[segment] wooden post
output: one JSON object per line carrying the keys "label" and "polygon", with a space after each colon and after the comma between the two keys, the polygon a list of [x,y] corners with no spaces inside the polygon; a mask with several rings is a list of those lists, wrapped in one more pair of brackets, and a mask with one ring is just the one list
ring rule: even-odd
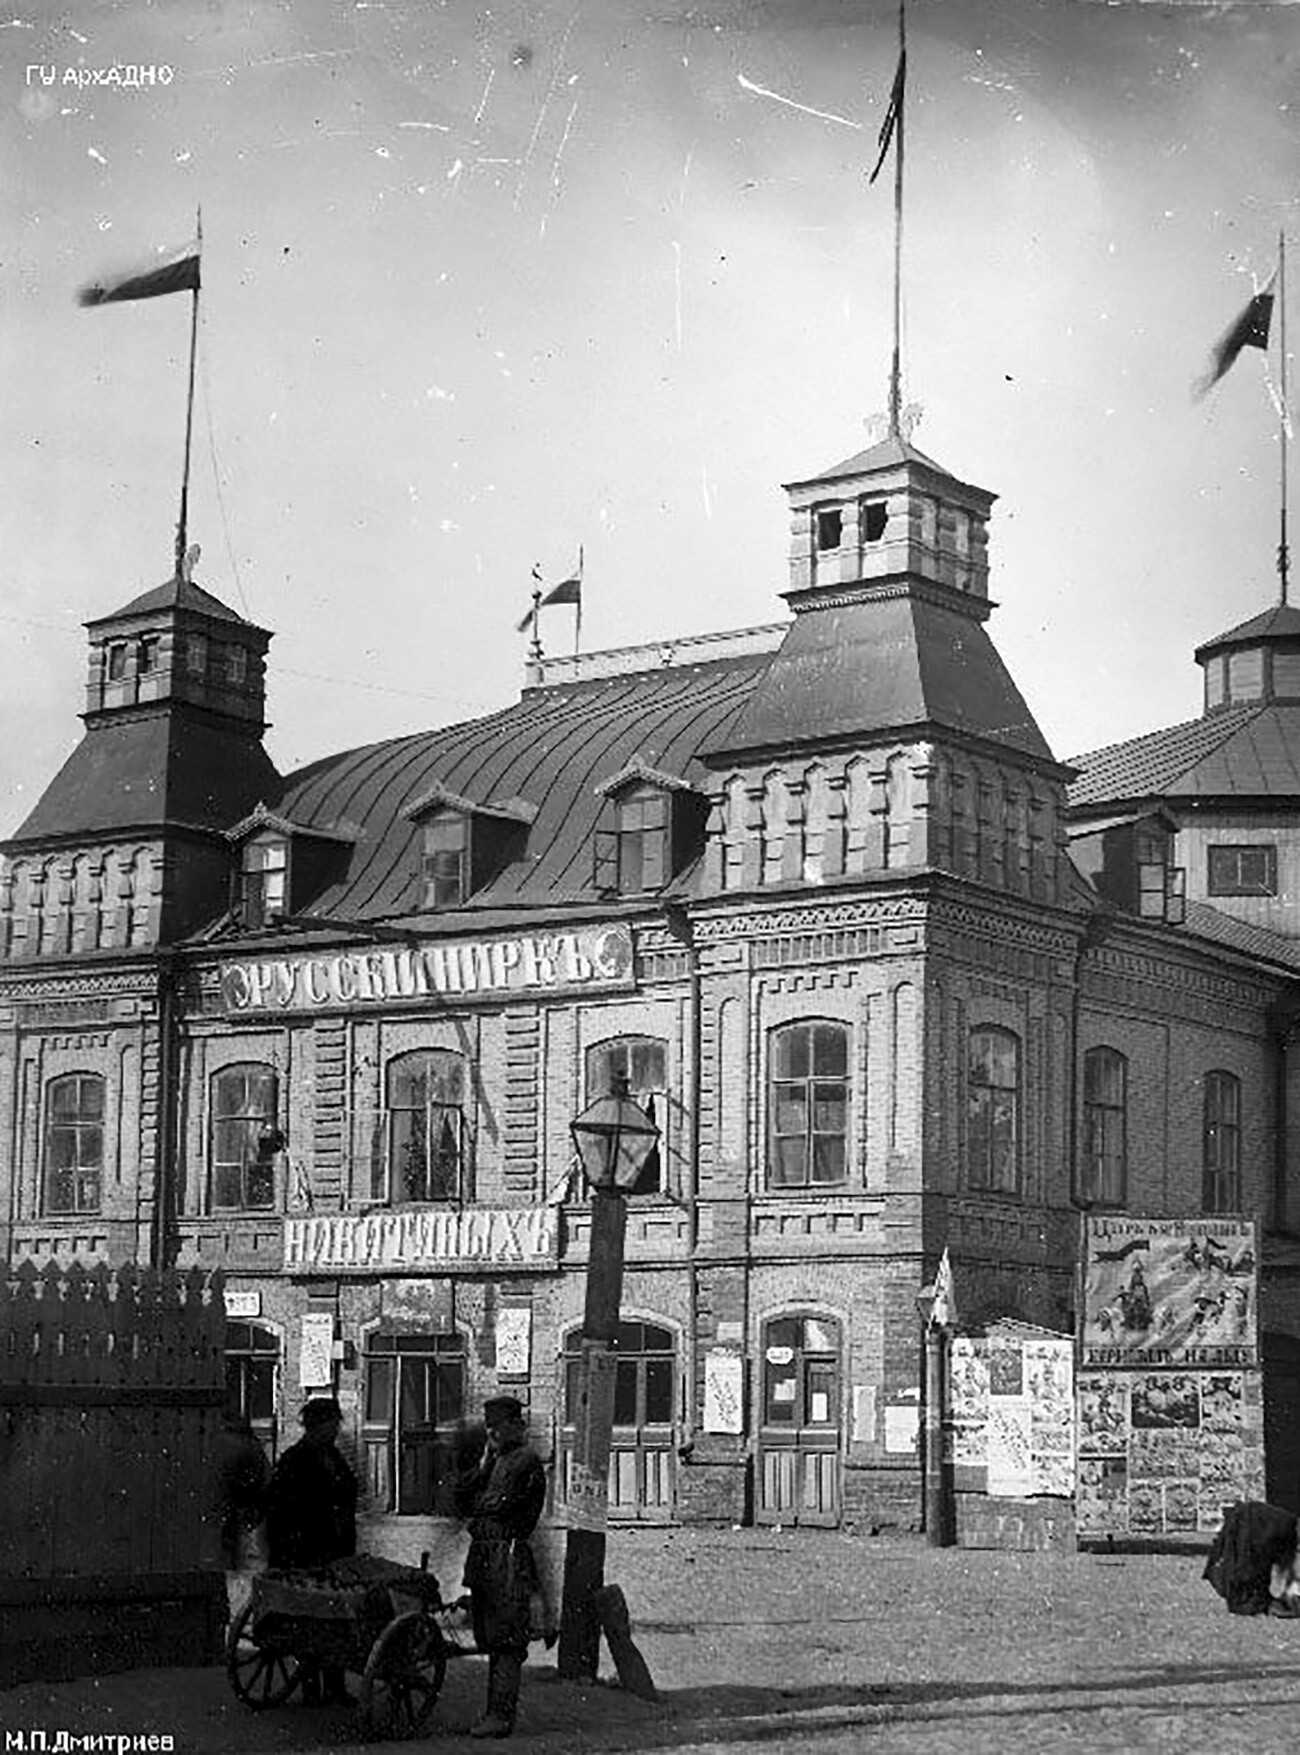
{"label": "wooden post", "polygon": [[950,1472],[943,1457],[943,1415],[947,1384],[947,1332],[941,1324],[931,1321],[927,1324],[925,1342],[926,1386],[924,1444],[925,1520],[928,1545],[949,1546],[954,1544],[954,1508]]}
{"label": "wooden post", "polygon": [[594,1186],[591,1191],[592,1223],[586,1281],[579,1399],[567,1502],[568,1514],[557,1673],[567,1679],[594,1679],[599,1669],[600,1622],[592,1598],[604,1586],[609,1466],[613,1418],[616,1339],[622,1286],[626,1204],[623,1194]]}

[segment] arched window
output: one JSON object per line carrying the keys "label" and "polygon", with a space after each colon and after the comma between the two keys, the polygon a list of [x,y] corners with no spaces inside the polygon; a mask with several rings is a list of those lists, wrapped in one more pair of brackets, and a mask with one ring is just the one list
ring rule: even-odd
{"label": "arched window", "polygon": [[277,1080],[274,1068],[262,1063],[244,1063],[221,1069],[212,1078],[210,1166],[213,1210],[268,1210],[275,1205],[275,1157],[283,1142],[277,1123]]}
{"label": "arched window", "polygon": [[1007,1193],[1019,1192],[1020,1103],[1020,1043],[1016,1035],[1005,1029],[985,1025],[971,1030],[969,1045],[967,1155],[969,1184],[972,1188]]}
{"label": "arched window", "polygon": [[836,1022],[796,1022],[773,1031],[770,1041],[768,1084],[768,1183],[770,1188],[824,1187],[844,1183],[847,1174],[848,1028]]}
{"label": "arched window", "polygon": [[1228,1071],[1214,1070],[1205,1075],[1203,1094],[1203,1205],[1206,1213],[1233,1213],[1242,1211],[1241,1164],[1241,1100],[1239,1079]]}
{"label": "arched window", "polygon": [[587,1102],[592,1102],[625,1086],[627,1094],[661,1129],[661,1138],[646,1159],[631,1194],[652,1194],[661,1192],[664,1186],[662,1166],[667,1152],[669,1111],[666,1074],[667,1042],[653,1038],[626,1036],[594,1045],[586,1055]]}
{"label": "arched window", "polygon": [[388,1195],[393,1202],[422,1202],[465,1199],[464,1146],[465,1063],[461,1055],[443,1048],[406,1053],[391,1060],[387,1067]]}
{"label": "arched window", "polygon": [[1081,1141],[1080,1192],[1086,1202],[1104,1206],[1123,1206],[1127,1200],[1126,1171],[1126,1123],[1127,1059],[1112,1047],[1100,1046],[1087,1050],[1083,1065],[1083,1124]]}
{"label": "arched window", "polygon": [[102,1194],[105,1080],[97,1074],[72,1074],[53,1079],[47,1088],[44,1167],[44,1209],[47,1214],[99,1213]]}

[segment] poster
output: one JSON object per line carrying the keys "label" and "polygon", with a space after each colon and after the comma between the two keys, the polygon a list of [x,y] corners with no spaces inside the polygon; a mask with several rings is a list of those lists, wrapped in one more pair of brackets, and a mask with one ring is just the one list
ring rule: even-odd
{"label": "poster", "polygon": [[333,1373],[333,1349],[335,1320],[332,1312],[308,1312],[303,1315],[301,1321],[300,1384],[303,1389],[332,1389]]}
{"label": "poster", "polygon": [[991,1496],[1028,1497],[1033,1490],[1032,1447],[1032,1410],[1026,1396],[991,1396],[987,1433],[987,1491]]}
{"label": "poster", "polygon": [[917,1448],[919,1431],[919,1407],[914,1404],[890,1404],[885,1407],[885,1448],[887,1453],[901,1454],[914,1452]]}
{"label": "poster", "polygon": [[1087,1227],[1083,1354],[1084,1366],[1150,1365],[1239,1366],[1255,1364],[1257,1357],[1257,1242],[1254,1222],[1227,1218],[1172,1220],[1092,1216]]}
{"label": "poster", "polygon": [[1041,1333],[1035,1335],[997,1334],[986,1338],[954,1337],[949,1351],[948,1410],[945,1420],[945,1458],[968,1475],[959,1485],[1001,1497],[1070,1496],[1074,1490],[1075,1430],[1073,1343],[1068,1337]]}
{"label": "poster", "polygon": [[531,1335],[531,1305],[502,1305],[496,1314],[496,1362],[498,1377],[528,1377],[530,1367]]}
{"label": "poster", "polygon": [[705,1357],[703,1415],[703,1429],[709,1433],[740,1435],[743,1428],[743,1361],[740,1353],[730,1349],[710,1349]]}

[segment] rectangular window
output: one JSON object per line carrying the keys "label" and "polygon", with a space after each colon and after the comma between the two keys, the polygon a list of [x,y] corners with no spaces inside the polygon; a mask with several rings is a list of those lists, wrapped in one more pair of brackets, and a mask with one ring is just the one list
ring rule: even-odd
{"label": "rectangular window", "polygon": [[990,1027],[971,1031],[968,1082],[968,1123],[967,1140],[969,1185],[973,1188],[1012,1194],[1019,1192],[1020,1082],[1018,1037],[1006,1030]]}
{"label": "rectangular window", "polygon": [[470,870],[470,820],[462,813],[448,813],[436,816],[424,824],[423,835],[424,907],[431,909],[455,908],[463,904],[471,893]]}
{"label": "rectangular window", "polygon": [[246,679],[247,671],[247,652],[243,646],[231,644],[225,647],[225,665],[228,682],[234,686],[242,686]]}
{"label": "rectangular window", "polygon": [[845,1182],[847,1169],[848,1030],[840,1024],[820,1023],[793,1024],[774,1032],[771,1042],[769,1074],[769,1187],[773,1189],[827,1187]]}
{"label": "rectangular window", "polygon": [[242,869],[243,892],[241,911],[244,926],[255,929],[287,912],[288,847],[285,841],[261,839],[250,842],[244,847]]}
{"label": "rectangular window", "polygon": [[205,636],[191,633],[186,640],[186,668],[189,675],[200,677],[205,677],[207,668],[207,640]]}
{"label": "rectangular window", "polygon": [[54,1079],[48,1088],[45,1142],[45,1211],[50,1214],[98,1213],[101,1209],[104,1127],[104,1079],[98,1075],[72,1075]]}
{"label": "rectangular window", "polygon": [[661,1130],[661,1136],[645,1160],[630,1194],[656,1194],[663,1189],[662,1166],[667,1147],[668,1108],[666,1077],[667,1044],[658,1039],[626,1037],[592,1046],[587,1055],[587,1101],[624,1091]]}
{"label": "rectangular window", "polygon": [[1275,844],[1262,844],[1211,846],[1208,850],[1208,893],[1212,896],[1269,896],[1277,894],[1277,852]]}
{"label": "rectangular window", "polygon": [[1084,1056],[1084,1071],[1081,1193],[1088,1203],[1118,1208],[1126,1202],[1126,1086],[1127,1064],[1124,1056],[1106,1046],[1089,1050]]}
{"label": "rectangular window", "polygon": [[463,1198],[465,1061],[453,1051],[436,1049],[405,1054],[388,1063],[387,1081],[389,1198],[395,1203],[443,1201]]}
{"label": "rectangular window", "polygon": [[267,1210],[273,1207],[275,1195],[275,1160],[282,1143],[277,1126],[277,1083],[274,1069],[259,1062],[227,1067],[214,1075],[212,1086],[211,1147],[212,1203],[214,1210]]}
{"label": "rectangular window", "polygon": [[157,667],[159,657],[160,641],[157,635],[143,636],[138,642],[137,655],[137,671],[140,676],[151,674]]}
{"label": "rectangular window", "polygon": [[667,842],[669,808],[667,799],[661,791],[646,789],[626,796],[617,803],[617,886],[620,894],[633,894],[661,887],[668,877]]}
{"label": "rectangular window", "polygon": [[864,542],[875,543],[883,537],[888,519],[887,503],[882,501],[863,502],[860,515],[862,520],[862,537]]}
{"label": "rectangular window", "polygon": [[820,509],[816,514],[816,544],[819,551],[829,551],[838,549],[841,545],[843,516],[842,507]]}
{"label": "rectangular window", "polygon": [[117,642],[109,645],[107,659],[107,675],[109,681],[121,681],[126,677],[127,671],[128,648],[124,642]]}
{"label": "rectangular window", "polygon": [[1233,1074],[1223,1071],[1211,1071],[1205,1075],[1203,1106],[1203,1202],[1206,1213],[1234,1213],[1242,1210],[1241,1165],[1241,1112],[1240,1081]]}
{"label": "rectangular window", "polygon": [[1263,647],[1256,647],[1229,653],[1228,658],[1228,692],[1233,703],[1260,699],[1263,694]]}

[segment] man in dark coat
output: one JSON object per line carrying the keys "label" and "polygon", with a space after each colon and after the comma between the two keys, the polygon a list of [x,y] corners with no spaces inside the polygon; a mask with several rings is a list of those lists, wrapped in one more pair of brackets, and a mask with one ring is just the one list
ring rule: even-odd
{"label": "man in dark coat", "polygon": [[545,1468],[528,1442],[523,1406],[514,1396],[488,1399],[483,1412],[488,1439],[480,1461],[462,1485],[461,1501],[469,1518],[470,1546],[465,1567],[465,1582],[470,1592],[476,1645],[489,1655],[487,1709],[471,1729],[472,1737],[508,1737],[514,1728],[522,1668],[530,1636],[531,1600],[539,1585],[530,1540],[546,1500]]}
{"label": "man in dark coat", "polygon": [[1297,1516],[1287,1510],[1258,1501],[1236,1503],[1227,1509],[1223,1523],[1214,1540],[1202,1575],[1224,1599],[1231,1613],[1242,1615],[1271,1614],[1294,1618],[1298,1610],[1289,1595],[1280,1599],[1273,1596],[1274,1577],[1290,1579],[1297,1557]]}
{"label": "man in dark coat", "polygon": [[[356,1521],[357,1484],[352,1470],[335,1445],[342,1421],[340,1405],[332,1396],[309,1399],[301,1413],[304,1435],[277,1460],[266,1494],[266,1529],[269,1565],[275,1569],[316,1569],[356,1554]],[[320,1676],[326,1701],[345,1703],[348,1699],[342,1670],[332,1665],[321,1665]],[[311,1677],[305,1682],[305,1693],[312,1696]]]}

